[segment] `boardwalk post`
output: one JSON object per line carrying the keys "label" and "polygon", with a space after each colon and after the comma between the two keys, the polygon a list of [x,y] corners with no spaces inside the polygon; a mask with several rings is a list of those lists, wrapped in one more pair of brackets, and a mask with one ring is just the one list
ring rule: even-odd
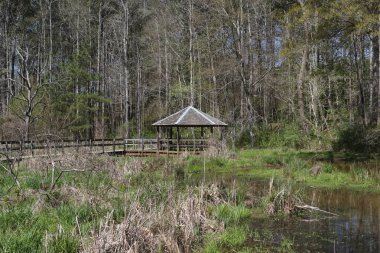
{"label": "boardwalk post", "polygon": [[123,150],[124,154],[126,154],[126,150],[127,140],[125,139],[123,139]]}
{"label": "boardwalk post", "polygon": [[78,154],[79,152],[79,141],[77,138],[76,143],[76,150]]}
{"label": "boardwalk post", "polygon": [[31,155],[34,156],[33,142],[34,141],[30,141],[30,145]]}
{"label": "boardwalk post", "polygon": [[115,144],[115,137],[113,140],[113,153],[115,154],[116,149]]}
{"label": "boardwalk post", "polygon": [[54,154],[57,155],[57,142],[55,141],[53,142],[54,148]]}
{"label": "boardwalk post", "polygon": [[65,149],[64,145],[64,141],[62,138],[61,142],[61,146],[62,154],[66,154],[65,153],[64,147]]}

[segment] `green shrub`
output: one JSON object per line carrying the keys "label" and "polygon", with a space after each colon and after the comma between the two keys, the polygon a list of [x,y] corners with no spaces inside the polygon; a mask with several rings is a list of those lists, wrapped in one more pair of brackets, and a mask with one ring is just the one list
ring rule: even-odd
{"label": "green shrub", "polygon": [[338,134],[337,139],[333,144],[333,148],[338,151],[341,150],[347,150],[351,151],[358,152],[364,149],[365,147],[363,141],[365,137],[365,130],[363,126],[361,125],[355,124],[357,125],[349,125],[344,127],[338,131]]}
{"label": "green shrub", "polygon": [[290,124],[292,125],[286,125],[282,132],[282,144],[281,146],[293,148],[297,148],[297,149],[305,147],[305,140],[305,136],[300,128],[296,125]]}
{"label": "green shrub", "polygon": [[323,167],[323,172],[326,173],[332,173],[334,170],[334,166],[330,163],[326,163],[328,164],[324,164]]}
{"label": "green shrub", "polygon": [[270,148],[275,147],[295,148],[297,149],[304,148],[309,141],[306,136],[300,128],[295,124],[287,124],[283,125],[277,124],[277,125],[269,127],[268,126],[259,128],[256,131],[256,145],[260,147]]}
{"label": "green shrub", "polygon": [[362,125],[355,124],[353,125],[349,125],[344,127],[338,131],[337,140],[333,142],[333,149],[337,151],[348,151],[360,153],[380,153],[380,128],[367,128]]}
{"label": "green shrub", "polygon": [[253,136],[251,136],[250,132],[256,131],[254,130],[244,129],[237,137],[235,141],[235,145],[237,148],[250,147],[252,146],[254,139],[253,141]]}

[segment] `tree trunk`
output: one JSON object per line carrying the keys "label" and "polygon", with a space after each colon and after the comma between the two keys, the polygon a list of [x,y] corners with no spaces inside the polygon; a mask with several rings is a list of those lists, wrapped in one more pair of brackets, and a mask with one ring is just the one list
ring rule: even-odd
{"label": "tree trunk", "polygon": [[165,45],[164,49],[165,53],[165,112],[168,113],[169,111],[170,89],[169,86],[169,70],[168,53],[168,42],[167,33],[165,29]]}
{"label": "tree trunk", "polygon": [[159,28],[158,20],[156,18],[156,26],[157,44],[157,66],[158,84],[158,109],[159,115],[161,118],[162,114],[162,68],[161,49],[161,39],[160,35]]}
{"label": "tree trunk", "polygon": [[372,67],[371,71],[372,73],[372,94],[371,113],[370,124],[373,126],[380,124],[379,105],[380,91],[380,87],[379,89],[380,84],[379,73],[380,69],[379,60],[380,62],[379,56],[380,58],[379,51],[379,47],[380,39],[379,41],[380,36],[373,36],[372,41]]}
{"label": "tree trunk", "polygon": [[[303,47],[302,54],[302,59],[300,69],[298,74],[297,87],[297,92],[299,117],[299,121],[304,131],[308,132],[307,125],[305,114],[305,109],[304,98],[303,89],[305,80],[307,63],[309,51],[308,44],[308,26],[305,19],[304,23],[305,43]],[[303,14],[305,17],[304,1],[302,0],[298,0],[302,8]]]}
{"label": "tree trunk", "polygon": [[129,137],[129,105],[130,107],[129,98],[129,81],[128,60],[128,50],[129,28],[129,11],[128,2],[127,0],[124,4],[124,0],[120,0],[123,8],[123,19],[122,32],[123,36],[122,43],[122,49],[123,53],[122,57],[123,67],[123,74],[124,90],[125,102],[124,100],[125,110],[125,133],[124,135],[127,140]]}
{"label": "tree trunk", "polygon": [[194,60],[193,45],[193,5],[192,0],[188,0],[188,5],[189,11],[188,9],[189,21],[189,60],[190,68],[189,72],[190,84],[190,105],[194,106],[195,99],[194,80],[193,81],[194,73],[194,68],[193,64]]}
{"label": "tree trunk", "polygon": [[306,45],[303,47],[302,58],[300,69],[298,76],[297,85],[297,95],[298,101],[297,99],[298,104],[299,118],[300,116],[299,121],[304,130],[307,130],[306,120],[305,116],[305,112],[304,97],[303,92],[304,80],[306,72],[306,67],[308,55],[308,49]]}
{"label": "tree trunk", "polygon": [[354,58],[354,60],[353,58],[355,68],[356,80],[358,84],[359,92],[359,107],[358,105],[359,112],[362,122],[363,125],[367,125],[368,121],[367,119],[366,106],[366,99],[365,95],[364,84],[362,78],[362,67],[359,61],[361,57],[358,53],[358,51],[362,51],[360,49],[360,45],[358,50],[357,39],[355,35],[353,39],[354,41],[353,46]]}
{"label": "tree trunk", "polygon": [[218,97],[218,91],[216,75],[215,73],[214,60],[213,54],[211,52],[211,44],[209,32],[209,27],[207,23],[206,29],[207,41],[208,49],[208,53],[210,62],[211,76],[213,86],[212,99],[212,109],[213,115],[218,117],[219,116]]}

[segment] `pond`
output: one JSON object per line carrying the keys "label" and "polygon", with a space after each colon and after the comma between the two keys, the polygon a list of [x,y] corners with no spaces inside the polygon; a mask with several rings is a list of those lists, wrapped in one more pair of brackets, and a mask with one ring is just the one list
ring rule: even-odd
{"label": "pond", "polygon": [[324,210],[338,214],[338,216],[320,216],[315,218],[311,217],[304,219],[296,217],[292,218],[274,220],[270,219],[254,220],[251,225],[252,229],[258,233],[271,235],[273,243],[280,244],[284,237],[293,241],[293,245],[297,252],[380,252],[380,199],[378,194],[359,193],[343,190],[336,191],[316,190],[308,190],[308,199],[304,202],[318,207]]}
{"label": "pond", "polygon": [[[380,252],[380,194],[359,192],[347,190],[324,190],[312,188],[305,189],[304,200],[306,204],[318,207],[323,210],[337,214],[339,216],[325,215],[313,215],[306,218],[295,217],[276,219],[271,218],[255,219],[251,220],[249,225],[254,234],[258,235],[259,240],[264,241],[269,245],[280,245],[284,239],[290,240],[296,252],[365,252]],[[206,175],[206,181],[211,181],[229,185],[236,183],[236,185],[243,184],[248,184],[248,194],[256,196],[260,196],[264,194],[268,191],[269,182],[260,180],[250,179],[225,174],[223,175]],[[250,245],[254,246],[255,242],[254,237]]]}

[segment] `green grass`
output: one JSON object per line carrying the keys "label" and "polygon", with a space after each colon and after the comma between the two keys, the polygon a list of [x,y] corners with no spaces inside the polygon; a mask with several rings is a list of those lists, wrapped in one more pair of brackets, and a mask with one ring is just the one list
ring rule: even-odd
{"label": "green grass", "polygon": [[[44,251],[45,247],[49,247],[50,243],[54,245],[51,247],[61,250],[49,251],[50,252],[77,252],[79,249],[79,244],[78,239],[69,233],[75,226],[75,217],[68,217],[66,213],[65,214],[52,210],[48,210],[38,213],[34,213],[29,206],[23,206],[9,209],[0,213],[0,252],[39,252]],[[50,240],[46,241],[46,235],[58,234],[58,224],[63,224],[63,232],[58,236]]]}
{"label": "green grass", "polygon": [[[110,173],[93,171],[77,173],[64,173],[52,191],[50,191],[51,181],[51,170],[30,170],[20,165],[18,172],[21,188],[16,187],[11,176],[1,171],[0,176],[0,252],[78,252],[80,245],[78,234],[78,223],[83,235],[89,235],[91,231],[98,227],[100,220],[104,218],[109,211],[114,210],[115,220],[120,216],[124,216],[120,208],[123,195],[118,196],[114,193],[110,194],[110,189],[118,188],[118,183],[113,181]],[[71,193],[69,189],[76,190]],[[68,189],[67,193],[63,189]]]}
{"label": "green grass", "polygon": [[202,156],[189,156],[186,161],[187,172],[192,173],[196,173],[203,172],[203,169],[206,168],[209,170],[222,171],[230,166],[230,162],[228,160],[221,157],[207,158],[205,159],[205,163]]}
{"label": "green grass", "polygon": [[220,243],[222,247],[229,248],[233,248],[235,249],[239,247],[243,246],[248,236],[248,229],[245,227],[238,227],[236,228],[230,228],[226,230],[220,235],[219,242]]}
{"label": "green grass", "polygon": [[[365,166],[362,159],[353,154],[326,152],[318,152],[277,149],[248,149],[237,152],[236,158],[228,160],[222,158],[206,161],[206,172],[210,173],[231,173],[243,177],[250,177],[258,179],[268,179],[273,177],[278,181],[289,181],[306,186],[331,189],[338,189],[342,188],[360,191],[376,192],[380,192],[380,173]],[[188,173],[197,173],[203,171],[203,164],[201,164],[201,157],[192,157],[187,164],[187,169]],[[351,169],[347,171],[336,169],[332,162],[334,159],[344,161]],[[310,173],[310,169],[316,163],[322,163],[322,170],[320,175],[314,176]],[[374,164],[380,164],[372,160]]]}
{"label": "green grass", "polygon": [[201,252],[205,252],[209,253],[214,252],[243,252],[246,250],[245,243],[249,236],[249,229],[245,226],[233,226],[228,228],[222,232],[218,234],[211,235],[206,239],[206,243],[201,251]]}
{"label": "green grass", "polygon": [[216,206],[213,211],[214,216],[215,216],[220,220],[224,222],[227,226],[232,225],[240,224],[248,219],[251,215],[251,209],[246,208],[246,207],[240,205],[236,206],[226,205],[228,204],[221,204],[223,205]]}

